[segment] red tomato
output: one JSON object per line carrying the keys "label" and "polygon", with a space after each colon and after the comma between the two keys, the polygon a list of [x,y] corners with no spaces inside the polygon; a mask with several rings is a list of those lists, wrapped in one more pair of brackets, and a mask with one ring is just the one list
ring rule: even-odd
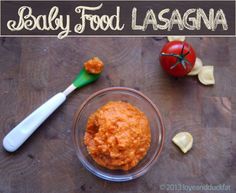
{"label": "red tomato", "polygon": [[164,70],[171,75],[177,77],[182,77],[186,75],[191,71],[194,66],[196,58],[196,55],[194,50],[191,46],[191,45],[186,42],[177,41],[173,41],[166,44],[165,45],[162,50],[160,56],[160,63]]}

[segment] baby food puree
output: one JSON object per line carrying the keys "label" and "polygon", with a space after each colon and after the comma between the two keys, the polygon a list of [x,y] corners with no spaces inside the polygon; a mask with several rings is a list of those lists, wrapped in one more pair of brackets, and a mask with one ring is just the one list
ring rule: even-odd
{"label": "baby food puree", "polygon": [[87,147],[88,152],[97,163],[102,166],[112,170],[117,169],[124,170],[128,170],[132,168],[137,165],[140,160],[145,156],[150,146],[151,138],[149,122],[145,114],[137,108],[130,104],[126,102],[116,101],[111,101],[106,104],[100,108],[89,117],[84,138],[84,142]]}
{"label": "baby food puree", "polygon": [[87,72],[93,74],[100,74],[102,71],[104,67],[104,63],[97,57],[93,57],[93,58],[84,63],[84,67]]}

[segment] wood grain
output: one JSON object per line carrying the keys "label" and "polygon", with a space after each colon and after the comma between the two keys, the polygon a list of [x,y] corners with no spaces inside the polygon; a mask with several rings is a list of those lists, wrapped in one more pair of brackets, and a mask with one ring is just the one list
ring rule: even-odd
{"label": "wood grain", "polygon": [[[0,136],[1,140],[15,125],[34,109],[56,93],[68,86],[75,75],[81,68],[83,61],[94,56],[99,56],[106,64],[106,69],[99,81],[74,93],[65,104],[50,117],[16,153],[11,154],[6,152],[1,147],[0,154],[0,193],[76,193],[81,192],[90,193],[107,193],[111,192],[128,193],[134,192],[139,193],[147,192],[152,193],[161,192],[170,193],[175,191],[160,190],[160,184],[184,184],[188,185],[213,184],[225,184],[231,186],[230,193],[236,192],[236,139],[236,85],[235,81],[236,67],[236,38],[187,38],[196,50],[197,54],[203,61],[205,65],[215,65],[216,86],[206,87],[200,84],[196,77],[177,79],[168,76],[161,68],[158,61],[159,52],[166,41],[164,38],[68,38],[61,40],[54,38],[0,38]],[[111,86],[125,86],[134,88],[144,93],[159,107],[164,118],[166,129],[166,139],[164,148],[159,160],[149,172],[141,178],[125,183],[113,183],[102,180],[89,173],[81,164],[77,158],[72,144],[71,131],[73,115],[80,104],[93,92]],[[178,132],[185,130],[191,132],[194,137],[194,147],[187,155],[183,155],[171,142],[172,137]]]}

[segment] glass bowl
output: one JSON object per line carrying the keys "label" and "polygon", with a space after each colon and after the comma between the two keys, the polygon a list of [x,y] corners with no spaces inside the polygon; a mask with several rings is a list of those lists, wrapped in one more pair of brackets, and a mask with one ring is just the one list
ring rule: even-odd
{"label": "glass bowl", "polygon": [[[160,113],[158,109],[149,98],[144,95],[140,92],[133,89],[128,88],[124,87],[111,87],[99,91],[91,95],[80,107],[77,111],[74,117],[73,126],[73,133],[72,131],[74,145],[75,145],[76,152],[79,159],[85,168],[95,175],[106,180],[120,182],[124,181],[128,181],[139,177],[148,171],[154,164],[159,156],[163,146],[164,140],[164,128],[162,119]],[[88,153],[87,149],[84,143],[84,136],[86,128],[87,121],[89,116],[99,108],[104,105],[110,101],[122,101],[127,102],[137,107],[145,113],[150,123],[151,133],[151,142],[150,147],[145,157],[133,168],[127,171],[117,170],[113,170],[107,169],[97,164]]]}

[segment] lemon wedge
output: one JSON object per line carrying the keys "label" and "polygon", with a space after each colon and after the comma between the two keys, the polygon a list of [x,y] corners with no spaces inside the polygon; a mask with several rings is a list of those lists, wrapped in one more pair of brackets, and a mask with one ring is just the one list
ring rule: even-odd
{"label": "lemon wedge", "polygon": [[215,84],[214,73],[214,67],[212,66],[203,66],[198,74],[198,78],[201,83],[205,85],[211,85]]}
{"label": "lemon wedge", "polygon": [[187,153],[192,147],[193,143],[193,139],[192,135],[188,132],[181,132],[177,134],[173,137],[172,142],[173,140],[173,144],[174,143],[180,148],[183,153]]}
{"label": "lemon wedge", "polygon": [[197,75],[200,71],[203,65],[202,60],[200,58],[196,58],[195,64],[193,68],[188,74],[190,76]]}
{"label": "lemon wedge", "polygon": [[168,41],[171,41],[169,42],[174,41],[184,41],[185,40],[185,36],[167,36]]}

